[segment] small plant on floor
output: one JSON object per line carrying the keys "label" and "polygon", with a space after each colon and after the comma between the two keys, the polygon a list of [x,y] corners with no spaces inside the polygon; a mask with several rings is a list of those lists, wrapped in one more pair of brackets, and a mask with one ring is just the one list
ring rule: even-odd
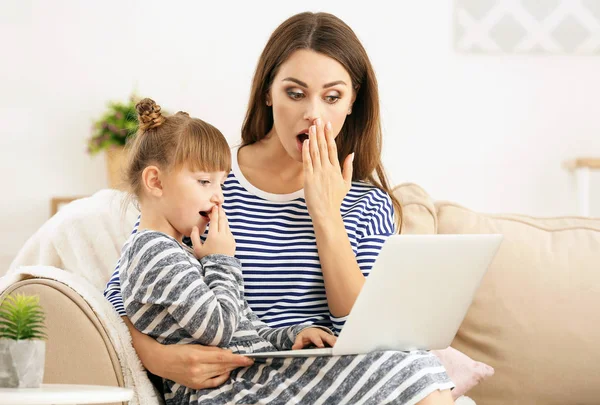
{"label": "small plant on floor", "polygon": [[21,340],[44,340],[48,338],[45,332],[45,315],[39,301],[39,296],[30,296],[23,294],[8,295],[0,306],[0,339]]}

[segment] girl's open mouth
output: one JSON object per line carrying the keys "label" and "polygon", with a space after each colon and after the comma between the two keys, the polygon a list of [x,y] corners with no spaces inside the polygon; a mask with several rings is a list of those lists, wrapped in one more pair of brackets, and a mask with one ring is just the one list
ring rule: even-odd
{"label": "girl's open mouth", "polygon": [[210,218],[207,212],[205,211],[200,211],[199,214],[204,218],[209,221],[210,221]]}

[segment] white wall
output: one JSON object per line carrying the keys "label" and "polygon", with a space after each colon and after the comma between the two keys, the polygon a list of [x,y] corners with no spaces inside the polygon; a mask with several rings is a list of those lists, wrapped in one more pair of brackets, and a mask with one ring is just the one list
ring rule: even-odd
{"label": "white wall", "polygon": [[[48,217],[51,196],[87,195],[107,186],[103,156],[91,157],[84,152],[92,121],[101,113],[108,99],[125,99],[135,87],[140,95],[154,97],[168,110],[185,110],[218,126],[232,143],[238,140],[255,63],[271,31],[288,16],[304,10],[333,12],[352,26],[370,54],[380,83],[386,151],[383,158],[393,182],[413,181],[423,186],[434,198],[452,200],[479,211],[514,212],[548,216],[576,213],[575,180],[560,167],[562,160],[579,155],[600,156],[600,57],[546,56],[468,56],[455,54],[452,47],[452,14],[450,1],[401,1],[394,5],[377,2],[322,1],[310,0],[294,4],[278,1],[240,2],[210,2],[106,1],[102,2],[18,0],[0,2],[0,32],[3,50],[0,65],[0,152],[3,194],[0,204],[0,267],[5,267],[21,245]],[[592,215],[600,215],[600,192],[593,195]],[[600,189],[600,175],[592,176],[596,189]]]}

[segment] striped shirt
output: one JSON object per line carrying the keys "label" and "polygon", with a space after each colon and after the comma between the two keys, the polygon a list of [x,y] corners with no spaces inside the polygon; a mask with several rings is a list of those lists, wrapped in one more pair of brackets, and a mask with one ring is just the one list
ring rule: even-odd
{"label": "striped shirt", "polygon": [[[246,300],[251,309],[261,320],[274,327],[308,323],[326,327],[339,334],[346,318],[336,318],[329,312],[318,254],[315,233],[302,190],[289,194],[273,194],[257,189],[243,176],[237,161],[237,148],[232,148],[232,170],[225,183],[223,207],[228,217],[230,228],[236,240],[235,257],[241,261]],[[344,199],[340,210],[350,243],[360,269],[365,276],[369,274],[386,238],[395,233],[394,212],[391,199],[387,193],[369,184],[362,182],[353,182],[350,190]],[[105,291],[105,295],[122,317],[126,315],[121,294],[118,263]],[[137,231],[138,221],[132,233]]]}

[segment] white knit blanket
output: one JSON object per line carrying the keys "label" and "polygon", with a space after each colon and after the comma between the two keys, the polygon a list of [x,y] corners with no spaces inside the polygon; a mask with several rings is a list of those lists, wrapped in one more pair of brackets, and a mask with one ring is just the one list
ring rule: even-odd
{"label": "white knit blanket", "polygon": [[92,196],[74,201],[62,208],[37,231],[23,246],[10,266],[11,270],[20,266],[41,265],[54,266],[82,277],[99,290],[103,291],[119,257],[121,248],[133,228],[138,212],[132,204],[124,205],[125,193],[114,190],[101,190]]}

